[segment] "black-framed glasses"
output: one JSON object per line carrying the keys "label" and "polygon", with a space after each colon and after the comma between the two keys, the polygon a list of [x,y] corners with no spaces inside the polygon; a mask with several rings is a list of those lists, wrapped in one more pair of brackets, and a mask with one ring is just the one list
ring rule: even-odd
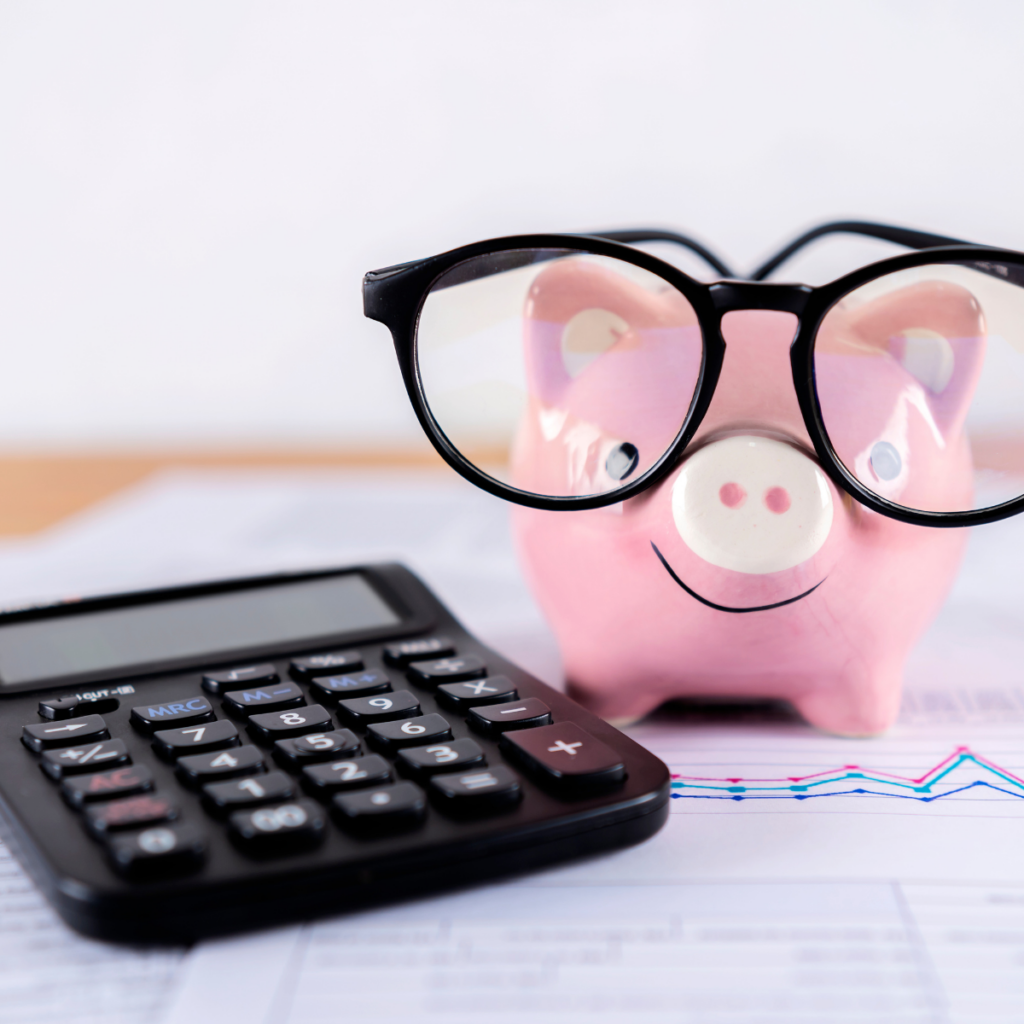
{"label": "black-framed glasses", "polygon": [[[884,225],[844,221],[821,226],[795,240],[743,281],[705,247],[683,235],[657,230],[614,231],[590,236],[546,234],[497,238],[365,275],[363,287],[365,314],[391,329],[406,388],[420,422],[440,455],[468,480],[509,501],[544,509],[585,509],[610,505],[639,494],[671,473],[684,458],[710,406],[726,355],[722,318],[733,311],[770,310],[794,314],[797,324],[790,348],[791,376],[807,436],[819,462],[835,484],[870,509],[918,525],[963,526],[997,520],[1024,510],[1024,254]],[[763,280],[810,241],[837,231],[870,236],[918,250],[869,265],[821,287],[768,283]],[[702,258],[723,280],[703,283],[635,246],[649,242],[674,242]]]}

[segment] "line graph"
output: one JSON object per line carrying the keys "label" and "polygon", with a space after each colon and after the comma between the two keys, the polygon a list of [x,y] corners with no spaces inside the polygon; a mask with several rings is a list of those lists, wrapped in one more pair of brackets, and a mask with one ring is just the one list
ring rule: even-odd
{"label": "line graph", "polygon": [[[672,773],[672,798],[677,799],[744,801],[749,800],[791,800],[802,801],[832,797],[870,797],[908,800],[929,803],[979,789],[1024,800],[1024,779],[965,746],[958,746],[946,757],[918,777],[901,775],[849,764],[809,774],[770,778],[729,777],[717,778]],[[954,773],[962,777],[963,781],[952,779]]]}

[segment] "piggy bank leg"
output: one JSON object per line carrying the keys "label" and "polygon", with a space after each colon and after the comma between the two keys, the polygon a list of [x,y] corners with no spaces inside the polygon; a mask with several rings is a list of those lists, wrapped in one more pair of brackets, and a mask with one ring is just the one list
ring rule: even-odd
{"label": "piggy bank leg", "polygon": [[902,664],[886,666],[873,666],[869,669],[862,667],[817,683],[813,689],[792,699],[797,709],[810,724],[830,733],[853,737],[873,736],[884,732],[894,723],[899,711],[902,681]]}
{"label": "piggy bank leg", "polygon": [[658,693],[644,693],[628,692],[633,688],[627,688],[625,692],[607,693],[596,693],[590,689],[582,689],[574,686],[570,675],[567,690],[568,694],[590,710],[616,727],[621,728],[632,724],[641,719],[669,698]]}

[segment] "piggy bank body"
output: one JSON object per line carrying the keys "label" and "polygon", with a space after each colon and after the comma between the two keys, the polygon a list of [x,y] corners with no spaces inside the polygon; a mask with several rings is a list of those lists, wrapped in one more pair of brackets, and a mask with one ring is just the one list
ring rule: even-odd
{"label": "piggy bank body", "polygon": [[[681,464],[659,484],[617,506],[585,511],[514,510],[514,531],[527,578],[559,641],[573,696],[611,720],[634,720],[673,697],[714,694],[789,699],[811,724],[839,734],[864,735],[883,731],[897,715],[905,660],[945,598],[967,542],[965,531],[912,526],[870,511],[836,488],[816,461],[794,391],[788,352],[798,324],[792,314],[769,311],[727,312],[721,326],[727,352],[713,401]],[[543,493],[555,493],[562,480],[579,489],[580,475],[608,472],[613,452],[664,446],[668,420],[690,396],[671,393],[679,376],[660,372],[651,348],[673,343],[676,360],[699,361],[699,328],[689,312],[597,267],[554,265],[537,276],[523,317],[531,397],[513,448],[512,482]],[[925,282],[833,314],[822,328],[816,388],[843,412],[830,431],[835,447],[874,479],[879,493],[918,508],[970,507],[973,469],[962,425],[981,357],[961,358],[954,339],[984,334],[980,311],[968,293],[947,284]],[[874,405],[849,383],[870,372],[876,381]]]}

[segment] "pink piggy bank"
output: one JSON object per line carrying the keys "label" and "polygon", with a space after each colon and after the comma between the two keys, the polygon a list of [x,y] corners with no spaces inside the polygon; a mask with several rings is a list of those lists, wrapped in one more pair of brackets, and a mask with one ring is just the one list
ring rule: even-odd
{"label": "pink piggy bank", "polygon": [[[612,721],[633,720],[675,696],[716,694],[789,699],[810,722],[834,733],[861,735],[882,732],[896,717],[906,657],[946,597],[967,541],[962,527],[1024,512],[1024,255],[881,225],[842,222],[809,231],[744,282],[693,240],[663,231],[626,231],[604,236],[533,235],[491,240],[371,273],[363,283],[366,313],[390,326],[409,396],[425,430],[448,463],[478,485],[515,503],[515,534],[526,574],[558,637],[572,694]],[[871,265],[821,287],[761,283],[764,277],[805,243],[835,231],[865,234],[919,250]],[[625,244],[653,240],[686,245],[727,278],[707,285]]]}
{"label": "pink piggy bank", "polygon": [[[579,512],[516,507],[514,532],[529,581],[558,638],[572,694],[611,721],[634,720],[674,696],[717,694],[787,698],[813,724],[831,732],[860,735],[883,731],[897,716],[905,658],[944,600],[964,551],[966,532],[909,525],[868,510],[837,489],[818,465],[793,388],[788,351],[798,324],[792,313],[748,309],[726,313],[721,324],[727,352],[715,395],[680,467],[656,486],[615,506]],[[908,285],[846,313],[839,308],[821,328],[817,391],[831,407],[830,432],[837,450],[872,453],[875,488],[917,508],[971,507],[972,464],[962,427],[983,356],[981,312],[969,291],[942,281]],[[581,456],[571,437],[585,427],[599,432],[587,450],[610,452],[625,433],[616,420],[629,419],[629,452],[664,445],[663,411],[679,405],[672,391],[677,375],[651,371],[664,363],[645,354],[674,329],[677,358],[698,360],[692,310],[672,292],[656,295],[603,267],[569,261],[552,264],[535,278],[527,303],[524,332],[531,399],[520,425],[512,462],[512,482],[526,490],[550,493]],[[648,411],[641,416],[601,397],[610,390],[638,396]],[[918,353],[915,360],[872,358],[895,338]],[[869,372],[877,402],[868,408],[850,379]],[[574,353],[602,352],[574,376]],[[949,338],[970,338],[975,343],[951,354]],[[830,358],[840,365],[832,376],[824,368]]]}

